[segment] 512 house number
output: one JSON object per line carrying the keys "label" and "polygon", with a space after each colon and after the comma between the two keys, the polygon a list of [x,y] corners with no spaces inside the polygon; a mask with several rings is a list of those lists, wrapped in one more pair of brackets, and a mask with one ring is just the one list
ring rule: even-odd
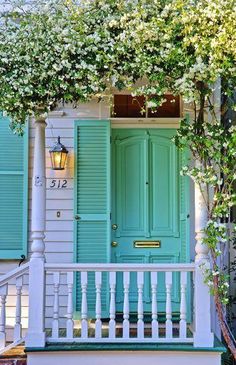
{"label": "512 house number", "polygon": [[69,182],[65,179],[52,179],[50,182],[49,188],[50,186],[50,188],[59,189],[67,188],[67,183]]}

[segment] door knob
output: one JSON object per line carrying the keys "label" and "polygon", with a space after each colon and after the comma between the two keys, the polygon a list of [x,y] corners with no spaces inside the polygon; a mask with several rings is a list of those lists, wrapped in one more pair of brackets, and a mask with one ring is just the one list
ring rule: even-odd
{"label": "door knob", "polygon": [[80,216],[76,214],[74,218],[76,219],[74,220],[80,220],[82,218]]}
{"label": "door knob", "polygon": [[112,224],[112,230],[117,230],[118,229],[118,225],[116,224]]}
{"label": "door knob", "polygon": [[114,241],[112,241],[111,244],[112,247],[117,247],[118,246],[118,242]]}

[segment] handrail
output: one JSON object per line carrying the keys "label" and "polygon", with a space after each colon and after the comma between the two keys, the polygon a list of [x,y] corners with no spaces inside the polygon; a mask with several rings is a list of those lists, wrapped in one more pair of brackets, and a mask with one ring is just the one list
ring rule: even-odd
{"label": "handrail", "polygon": [[0,350],[0,355],[2,355],[6,352],[7,352],[12,349],[16,347],[17,346],[22,345],[20,344],[24,343],[25,339],[25,337],[22,337],[22,338],[9,344],[5,347],[1,349]]}
{"label": "handrail", "polygon": [[[1,302],[0,319],[0,355],[7,351],[25,341],[22,335],[22,318],[21,314],[22,302],[22,289],[24,284],[23,281],[23,275],[29,271],[29,262],[1,276],[0,277],[0,298]],[[7,344],[7,337],[6,322],[7,314],[6,307],[8,292],[10,283],[12,279],[15,279],[15,290],[16,301],[15,310],[15,321],[13,335],[13,340]]]}
{"label": "handrail", "polygon": [[162,264],[130,264],[124,263],[126,264],[100,263],[82,263],[66,264],[60,263],[62,264],[45,264],[45,270],[48,272],[68,272],[79,271],[88,272],[93,271],[108,272],[106,271],[113,272],[119,272],[126,271],[135,272],[139,271],[156,272],[168,272],[166,271],[178,272],[180,271],[191,272],[195,271],[195,263],[184,263]]}
{"label": "handrail", "polygon": [[0,277],[0,287],[8,283],[11,279],[16,278],[20,276],[21,276],[27,272],[29,267],[29,263],[26,263],[22,265],[21,266],[16,268],[17,269],[12,270],[9,272],[1,276]]}

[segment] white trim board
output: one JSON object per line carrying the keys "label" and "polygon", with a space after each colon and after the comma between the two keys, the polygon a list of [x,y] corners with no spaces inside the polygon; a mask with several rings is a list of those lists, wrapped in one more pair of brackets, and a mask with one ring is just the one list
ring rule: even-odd
{"label": "white trim board", "polygon": [[220,365],[221,359],[220,353],[194,352],[187,352],[181,351],[177,352],[173,351],[69,351],[60,351],[50,352],[44,351],[46,352],[31,352],[27,353],[27,365],[56,365],[65,363],[68,365],[121,365],[119,364],[128,365],[142,365],[146,363],[150,365],[161,365],[165,363],[165,365],[172,365],[173,363],[176,365]]}
{"label": "white trim board", "polygon": [[111,122],[111,127],[114,128],[163,128],[178,129],[180,126],[180,122],[181,118],[110,118]]}

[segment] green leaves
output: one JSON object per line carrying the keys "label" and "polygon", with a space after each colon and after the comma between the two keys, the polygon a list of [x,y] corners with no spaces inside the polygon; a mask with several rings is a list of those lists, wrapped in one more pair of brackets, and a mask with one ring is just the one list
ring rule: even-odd
{"label": "green leaves", "polygon": [[[180,95],[187,101],[199,102],[198,82],[200,81],[210,86],[221,76],[232,80],[231,85],[235,85],[236,76],[235,59],[235,8],[232,0],[225,0],[223,6],[221,1],[200,0],[195,4],[190,0],[181,0],[157,1],[139,0],[134,2],[121,0],[117,2],[104,0],[94,1],[83,0],[79,5],[73,0],[50,0],[46,5],[42,2],[30,12],[13,11],[5,20],[5,24],[0,33],[0,107],[10,115],[13,121],[13,127],[19,123],[24,123],[25,115],[34,115],[40,105],[46,111],[62,100],[75,102],[88,99],[95,94],[109,94],[112,86],[120,90],[126,88],[138,94],[152,95],[157,93],[161,97],[167,90]],[[147,80],[146,87],[135,90],[133,86],[138,78]],[[206,93],[210,94],[212,90],[208,88]]]}

